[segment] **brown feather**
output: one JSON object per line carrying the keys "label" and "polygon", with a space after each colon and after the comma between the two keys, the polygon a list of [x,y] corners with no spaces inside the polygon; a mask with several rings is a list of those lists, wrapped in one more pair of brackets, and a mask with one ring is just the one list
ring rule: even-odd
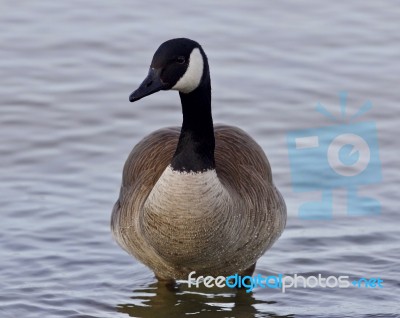
{"label": "brown feather", "polygon": [[124,166],[122,184],[119,198],[114,206],[111,223],[113,234],[116,240],[126,251],[151,268],[160,279],[186,279],[191,270],[200,275],[229,275],[242,272],[251,267],[257,260],[276,240],[281,235],[286,223],[286,207],[281,195],[273,184],[271,170],[268,160],[260,146],[247,134],[239,128],[225,125],[214,125],[216,145],[215,152],[216,172],[220,181],[229,194],[231,200],[217,206],[199,219],[195,216],[183,216],[172,210],[170,215],[158,215],[144,209],[146,201],[155,184],[171,161],[176,148],[180,132],[180,127],[164,128],[151,133],[136,145],[129,156]]}

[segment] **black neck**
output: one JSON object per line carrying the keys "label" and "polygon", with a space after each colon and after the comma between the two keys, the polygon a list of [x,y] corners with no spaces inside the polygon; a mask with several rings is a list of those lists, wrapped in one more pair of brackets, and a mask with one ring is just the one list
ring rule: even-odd
{"label": "black neck", "polygon": [[183,122],[181,132],[178,143],[177,148],[172,160],[171,165],[174,170],[191,172],[197,172],[209,170],[215,168],[214,151],[215,147],[215,143],[213,123],[211,111],[211,86],[209,76],[208,69],[204,69],[205,73],[199,86],[193,92],[186,94],[180,93],[181,102],[182,104]]}

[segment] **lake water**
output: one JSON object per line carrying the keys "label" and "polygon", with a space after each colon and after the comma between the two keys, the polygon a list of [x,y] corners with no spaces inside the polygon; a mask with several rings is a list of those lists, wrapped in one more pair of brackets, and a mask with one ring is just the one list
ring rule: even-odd
{"label": "lake water", "polygon": [[[0,318],[30,317],[318,317],[399,317],[400,219],[397,207],[398,194],[395,188],[400,182],[399,156],[400,136],[400,5],[394,1],[324,2],[308,0],[296,1],[242,1],[218,2],[208,0],[185,2],[98,1],[2,0],[0,6],[0,245]],[[241,126],[261,144],[270,159],[276,184],[284,195],[288,208],[287,228],[277,243],[258,262],[256,274],[347,275],[351,277],[381,277],[384,281],[384,288],[291,289],[284,293],[275,289],[256,288],[252,293],[227,289],[194,289],[182,284],[179,291],[172,293],[157,284],[152,272],[129,256],[113,242],[109,227],[111,209],[118,195],[123,164],[132,147],[145,135],[158,128],[182,123],[179,100],[177,92],[162,92],[134,104],[128,103],[128,97],[145,76],[154,51],[164,40],[183,36],[191,38],[202,44],[209,58],[212,76],[214,121]],[[340,91],[348,91],[348,113],[353,114],[369,99],[374,108],[359,119],[376,122],[382,173],[382,182],[358,187],[362,193],[380,201],[383,210],[376,216],[349,216],[346,211],[346,188],[334,190],[334,211],[332,220],[306,220],[298,217],[299,204],[321,197],[320,192],[298,193],[293,191],[286,138],[288,131],[333,125],[329,119],[314,110],[319,101],[333,114],[340,115],[339,96]]]}

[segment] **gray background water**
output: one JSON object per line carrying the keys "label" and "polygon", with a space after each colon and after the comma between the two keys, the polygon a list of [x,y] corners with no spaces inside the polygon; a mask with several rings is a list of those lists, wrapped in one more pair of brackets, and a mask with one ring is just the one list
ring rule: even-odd
{"label": "gray background water", "polygon": [[[399,272],[400,240],[397,204],[400,173],[398,156],[400,128],[399,122],[400,80],[400,4],[395,1],[250,1],[153,1],[147,4],[137,1],[52,1],[48,0],[26,1],[2,0],[0,4],[0,196],[1,215],[0,230],[0,317],[253,317],[379,317],[394,317],[399,311]],[[289,212],[287,228],[278,242],[259,261],[256,273],[315,274],[378,277],[384,278],[384,289],[292,289],[284,294],[272,289],[257,289],[251,294],[229,290],[197,290],[184,287],[174,295],[157,285],[151,272],[122,251],[112,240],[109,228],[111,208],[118,194],[123,163],[132,147],[146,134],[160,127],[182,123],[177,92],[162,92],[135,104],[128,103],[128,95],[144,78],[153,53],[162,41],[181,36],[193,38],[202,44],[210,60],[213,89],[213,109],[215,121],[237,125],[249,132],[264,148],[272,164],[275,181],[286,200]],[[316,102],[321,102],[335,114],[339,113],[338,93],[341,89],[348,92],[349,113],[353,113],[368,99],[375,106],[363,119],[377,122],[383,178],[380,184],[361,187],[361,191],[379,200],[382,205],[382,215],[374,217],[350,217],[346,215],[345,189],[335,191],[335,213],[332,221],[308,221],[297,218],[298,205],[321,194],[292,192],[286,137],[289,130],[330,125],[330,121],[315,111]]]}

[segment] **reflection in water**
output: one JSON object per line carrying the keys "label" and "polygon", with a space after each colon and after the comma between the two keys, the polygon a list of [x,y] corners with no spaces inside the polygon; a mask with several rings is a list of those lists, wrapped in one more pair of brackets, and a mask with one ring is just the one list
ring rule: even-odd
{"label": "reflection in water", "polygon": [[256,300],[251,293],[247,293],[243,290],[224,288],[205,288],[203,285],[198,288],[188,288],[185,283],[180,284],[175,291],[158,282],[154,282],[146,286],[142,286],[133,290],[130,303],[122,304],[117,304],[117,311],[123,313],[127,314],[132,317],[139,317],[143,318],[150,317],[158,317],[161,313],[163,317],[176,317],[191,316],[198,317],[203,315],[209,317],[234,317],[238,318],[259,317],[261,313],[263,317],[294,317],[294,315],[287,315],[283,316],[277,315],[271,312],[260,312],[255,305],[260,304],[268,305],[277,303],[274,301],[264,301]]}

